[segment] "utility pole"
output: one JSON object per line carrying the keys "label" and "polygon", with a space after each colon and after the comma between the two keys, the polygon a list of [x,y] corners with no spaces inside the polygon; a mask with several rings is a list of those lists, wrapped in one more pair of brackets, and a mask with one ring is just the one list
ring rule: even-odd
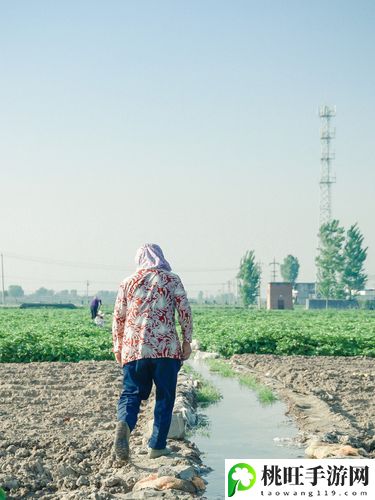
{"label": "utility pole", "polygon": [[236,305],[238,296],[238,293],[236,280],[234,277],[231,282],[232,287],[233,299],[233,304]]}
{"label": "utility pole", "polygon": [[89,303],[89,284],[90,284],[88,280],[86,282],[86,291],[87,303]]}
{"label": "utility pole", "polygon": [[281,264],[277,262],[276,261],[274,257],[274,259],[270,264],[269,262],[269,266],[272,266],[273,268],[272,272],[271,270],[272,277],[272,281],[275,282],[276,280],[276,275],[277,273],[276,266],[278,266]]}
{"label": "utility pole", "polygon": [[3,259],[3,255],[1,252],[1,264],[2,282],[2,304],[5,305],[5,296],[4,279],[4,266]]}
{"label": "utility pole", "polygon": [[263,264],[260,260],[257,264],[257,265],[259,272],[259,286],[258,303],[258,309],[261,309],[261,288],[262,270],[262,264]]}

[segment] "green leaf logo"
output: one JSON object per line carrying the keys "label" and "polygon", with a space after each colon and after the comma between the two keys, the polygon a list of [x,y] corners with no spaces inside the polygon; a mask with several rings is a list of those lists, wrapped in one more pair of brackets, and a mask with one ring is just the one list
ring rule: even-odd
{"label": "green leaf logo", "polygon": [[232,467],[229,471],[228,476],[228,497],[234,496],[237,491],[243,491],[248,490],[255,484],[256,480],[256,473],[254,469],[249,465],[245,463],[238,463]]}

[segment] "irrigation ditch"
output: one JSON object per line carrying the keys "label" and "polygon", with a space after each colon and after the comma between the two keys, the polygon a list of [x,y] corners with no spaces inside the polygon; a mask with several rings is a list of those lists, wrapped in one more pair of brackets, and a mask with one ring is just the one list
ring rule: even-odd
{"label": "irrigation ditch", "polygon": [[236,355],[229,359],[219,358],[217,354],[196,351],[194,358],[189,362],[190,366],[209,385],[208,395],[218,400],[216,404],[204,407],[203,432],[199,427],[192,439],[202,454],[203,463],[212,469],[206,476],[207,481],[206,498],[214,500],[223,498],[224,484],[224,458],[315,458],[319,459],[332,458],[375,458],[375,445],[374,426],[375,402],[373,397],[375,382],[375,359],[365,357],[295,356],[257,355],[252,354]]}
{"label": "irrigation ditch", "polygon": [[254,377],[242,375],[234,370],[227,362],[217,359],[215,355],[210,353],[202,353],[198,351],[188,364],[191,376],[201,382],[197,384],[197,398],[200,402],[198,416],[198,425],[192,432],[191,439],[200,451],[203,463],[209,468],[204,477],[207,482],[204,498],[212,500],[224,498],[225,479],[224,468],[225,458],[304,458],[304,452],[298,440],[298,430],[291,419],[285,416],[286,406],[268,387],[256,381]]}

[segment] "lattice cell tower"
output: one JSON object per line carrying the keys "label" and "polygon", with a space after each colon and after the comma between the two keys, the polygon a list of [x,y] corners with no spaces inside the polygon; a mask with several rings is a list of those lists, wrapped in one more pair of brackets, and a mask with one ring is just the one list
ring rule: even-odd
{"label": "lattice cell tower", "polygon": [[321,166],[320,189],[320,225],[332,221],[332,202],[331,185],[337,181],[333,174],[332,167],[332,162],[335,158],[331,143],[335,136],[335,129],[331,127],[331,121],[334,116],[336,116],[336,107],[330,107],[326,105],[320,108],[319,113],[321,121],[321,131],[320,135],[321,143]]}

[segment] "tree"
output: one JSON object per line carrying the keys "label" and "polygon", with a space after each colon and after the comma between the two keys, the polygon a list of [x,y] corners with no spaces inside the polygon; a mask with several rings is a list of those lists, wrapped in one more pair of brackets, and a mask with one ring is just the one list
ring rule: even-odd
{"label": "tree", "polygon": [[344,228],[339,225],[339,220],[333,220],[320,226],[319,236],[320,242],[319,254],[316,259],[318,273],[317,286],[317,291],[325,298],[343,298],[343,290],[341,280],[341,275],[343,271],[344,264],[343,249],[343,243],[345,239],[344,232]]}
{"label": "tree", "polygon": [[9,297],[11,297],[17,300],[18,298],[22,298],[24,295],[24,291],[22,287],[18,285],[10,285],[8,288],[8,293]]}
{"label": "tree", "polygon": [[256,299],[259,294],[261,273],[259,264],[255,263],[255,252],[252,250],[247,252],[241,260],[240,264],[240,268],[237,276],[240,280],[240,291],[245,307],[255,303]]}
{"label": "tree", "polygon": [[280,267],[281,274],[284,281],[292,283],[293,287],[295,285],[299,271],[299,266],[300,268],[299,262],[297,258],[289,254],[284,260]]}
{"label": "tree", "polygon": [[350,299],[353,295],[353,291],[358,291],[364,289],[367,279],[367,275],[364,269],[364,263],[366,259],[368,247],[363,248],[363,244],[364,238],[359,229],[357,223],[350,227],[348,231],[347,230],[346,240],[343,251],[343,261],[342,286],[349,296]]}

